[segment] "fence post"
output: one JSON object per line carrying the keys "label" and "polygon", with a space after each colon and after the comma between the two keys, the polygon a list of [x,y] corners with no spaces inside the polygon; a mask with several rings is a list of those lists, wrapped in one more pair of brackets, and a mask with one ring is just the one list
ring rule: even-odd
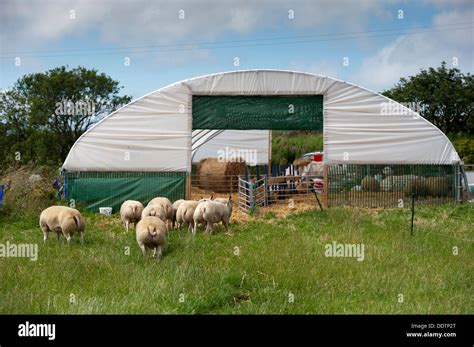
{"label": "fence post", "polygon": [[414,209],[415,203],[415,193],[412,193],[412,200],[411,213],[412,211],[411,220],[411,235],[413,236],[414,221],[415,207]]}
{"label": "fence post", "polygon": [[69,200],[68,199],[67,181],[67,175],[65,171],[63,171],[63,192],[65,201]]}
{"label": "fence post", "polygon": [[251,182],[249,182],[249,207],[250,211],[253,211],[254,209],[255,204],[254,203],[254,184]]}

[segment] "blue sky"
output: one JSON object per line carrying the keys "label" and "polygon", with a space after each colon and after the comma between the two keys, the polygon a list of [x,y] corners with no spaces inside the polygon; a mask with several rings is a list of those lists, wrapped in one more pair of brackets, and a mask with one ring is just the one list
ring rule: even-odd
{"label": "blue sky", "polygon": [[[179,80],[216,72],[243,69],[268,68],[298,70],[339,78],[378,91],[391,87],[401,77],[415,74],[422,68],[439,65],[442,59],[466,72],[473,72],[473,1],[456,0],[388,1],[365,0],[353,1],[334,0],[256,1],[192,1],[56,0],[35,1],[21,0],[0,0],[1,53],[0,88],[7,89],[24,74],[43,71],[62,65],[92,67],[120,81],[124,93],[137,97]],[[21,59],[21,66],[15,66],[15,56]],[[349,58],[349,66],[342,65],[344,57]],[[130,66],[124,65],[125,57],[130,57]],[[233,64],[237,56],[240,62],[239,67]],[[399,10],[403,10],[403,18],[399,19]]]}

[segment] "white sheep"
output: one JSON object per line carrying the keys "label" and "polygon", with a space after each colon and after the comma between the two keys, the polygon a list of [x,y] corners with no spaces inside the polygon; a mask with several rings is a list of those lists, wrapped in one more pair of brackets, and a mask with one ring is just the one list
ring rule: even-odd
{"label": "white sheep", "polygon": [[166,212],[165,211],[162,205],[153,205],[145,207],[142,212],[141,217],[142,219],[149,216],[152,216],[160,218],[163,222],[166,222],[167,218]]}
{"label": "white sheep", "polygon": [[140,221],[142,212],[144,208],[141,202],[132,200],[125,200],[121,206],[120,211],[121,218],[125,228],[128,233],[129,228],[129,224],[133,224],[136,225]]}
{"label": "white sheep", "polygon": [[69,243],[74,232],[78,231],[81,244],[84,242],[85,221],[78,210],[64,206],[51,206],[41,212],[39,222],[40,227],[43,232],[45,242],[47,241],[50,231],[56,231],[59,240],[61,232],[65,236],[68,243]]}
{"label": "white sheep", "polygon": [[157,205],[161,205],[164,209],[166,213],[168,224],[169,222],[171,226],[172,225],[174,212],[172,203],[171,202],[168,198],[164,197],[157,197],[151,200],[150,200],[147,206]]}
{"label": "white sheep", "polygon": [[205,222],[203,216],[203,207],[206,205],[207,201],[201,201],[196,207],[193,214],[193,226],[192,233],[195,235],[198,224],[204,224]]}
{"label": "white sheep", "polygon": [[228,226],[233,202],[230,196],[226,204],[219,202],[211,201],[207,201],[205,205],[202,208],[203,218],[206,223],[206,232],[212,233],[213,224],[217,223],[222,222],[225,228],[226,232],[228,231]]}
{"label": "white sheep", "polygon": [[219,202],[225,204],[223,205],[227,205],[229,202],[230,200],[229,209],[230,207],[229,220],[230,220],[232,214],[233,206],[232,199],[230,195],[229,198],[215,198],[213,201]]}
{"label": "white sheep", "polygon": [[148,216],[139,221],[136,227],[136,239],[139,247],[142,251],[143,255],[146,255],[146,249],[154,249],[153,257],[156,257],[157,261],[161,260],[163,248],[166,242],[166,236],[167,228],[166,223],[159,218],[158,217]]}
{"label": "white sheep", "polygon": [[177,211],[182,202],[186,201],[184,199],[180,199],[176,201],[172,204],[173,210],[173,218],[172,227],[174,228],[176,224],[177,229],[178,228],[181,226],[177,223],[176,218]]}
{"label": "white sheep", "polygon": [[195,210],[199,203],[199,201],[189,200],[184,200],[179,206],[177,210],[176,216],[176,220],[179,225],[187,224],[188,226],[188,230],[191,231],[194,226],[193,215]]}

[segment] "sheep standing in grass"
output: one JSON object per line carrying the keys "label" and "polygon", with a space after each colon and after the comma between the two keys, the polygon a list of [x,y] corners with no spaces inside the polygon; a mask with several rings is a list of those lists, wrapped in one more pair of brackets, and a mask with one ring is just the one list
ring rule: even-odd
{"label": "sheep standing in grass", "polygon": [[161,205],[166,213],[167,219],[167,221],[170,225],[171,227],[173,220],[173,216],[174,212],[172,203],[171,202],[168,198],[164,197],[157,197],[149,201],[148,206],[157,205]]}
{"label": "sheep standing in grass", "polygon": [[223,205],[228,205],[230,209],[229,216],[229,221],[230,219],[232,214],[233,206],[232,200],[230,195],[229,198],[215,198],[213,201],[219,202],[225,204]]}
{"label": "sheep standing in grass", "polygon": [[204,226],[205,222],[203,216],[203,211],[204,213],[203,207],[206,205],[207,201],[201,201],[196,207],[193,214],[193,226],[192,233],[195,234],[196,232],[197,227],[199,224],[203,224]]}
{"label": "sheep standing in grass", "polygon": [[160,205],[152,205],[144,208],[141,215],[141,219],[145,218],[146,217],[151,216],[160,218],[163,222],[166,222],[167,218],[166,212],[165,212],[164,208]]}
{"label": "sheep standing in grass", "polygon": [[120,213],[122,221],[127,232],[128,232],[129,228],[129,224],[133,223],[136,225],[140,221],[143,210],[143,206],[141,202],[132,200],[128,200],[123,202],[120,209]]}
{"label": "sheep standing in grass", "polygon": [[217,223],[222,222],[227,233],[228,230],[228,226],[231,212],[232,208],[232,200],[230,196],[226,204],[220,203],[222,202],[208,201],[202,208],[203,218],[206,223],[206,232],[212,232],[213,225]]}
{"label": "sheep standing in grass", "polygon": [[188,226],[188,230],[191,231],[194,226],[194,222],[193,217],[194,212],[199,203],[199,201],[189,200],[184,200],[179,206],[177,210],[176,216],[176,220],[179,225],[187,224]]}
{"label": "sheep standing in grass", "polygon": [[231,216],[232,212],[233,205],[230,196],[228,199],[224,198],[216,198],[213,200],[211,195],[210,199],[202,199],[196,208],[193,215],[193,229],[192,231],[195,235],[197,228],[199,224],[205,225],[206,223],[203,216],[204,211],[203,207],[205,206],[207,201],[211,200],[226,205],[228,204],[229,210],[229,221]]}
{"label": "sheep standing in grass", "polygon": [[182,202],[186,201],[182,199],[180,199],[176,201],[172,204],[173,210],[173,216],[172,227],[175,228],[175,224],[178,229],[180,226],[177,222],[176,217],[177,211]]}
{"label": "sheep standing in grass", "polygon": [[163,248],[166,242],[166,236],[167,228],[166,223],[157,217],[149,216],[142,219],[136,226],[136,238],[138,245],[142,251],[143,255],[146,255],[146,249],[154,249],[153,257],[156,257],[157,261],[161,260]]}
{"label": "sheep standing in grass", "polygon": [[65,236],[68,243],[69,243],[74,232],[78,231],[81,244],[84,242],[85,222],[79,211],[75,209],[64,206],[52,206],[42,211],[40,217],[39,224],[44,236],[44,242],[47,241],[50,231],[56,231],[59,240],[61,232]]}

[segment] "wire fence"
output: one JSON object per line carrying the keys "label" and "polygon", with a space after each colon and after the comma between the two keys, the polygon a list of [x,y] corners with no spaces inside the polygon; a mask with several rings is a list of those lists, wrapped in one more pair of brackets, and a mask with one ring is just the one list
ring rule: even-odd
{"label": "wire fence", "polygon": [[[191,186],[195,189],[199,189],[199,192],[204,195],[221,194],[231,194],[243,192],[242,183],[239,191],[239,178],[251,184],[255,184],[265,178],[265,205],[269,205],[278,203],[287,204],[291,198],[294,202],[307,201],[315,201],[314,196],[314,191],[321,193],[323,192],[323,180],[322,176],[314,175],[284,175],[272,177],[268,177],[264,175],[225,175],[217,177],[213,175],[209,177],[202,175],[192,174]],[[260,193],[262,184],[258,183]],[[249,188],[246,188],[247,196]]]}
{"label": "wire fence", "polygon": [[[303,201],[315,203],[314,193],[317,193],[323,203],[329,207],[334,206],[350,206],[366,208],[396,208],[408,206],[413,196],[417,205],[437,205],[452,202],[461,201],[463,194],[461,171],[459,165],[375,165],[345,164],[343,165],[328,165],[326,187],[323,174],[319,173],[312,175],[299,175],[297,171],[292,174],[284,174],[293,171],[281,170],[279,176],[251,175],[240,176],[248,183],[256,182],[265,176],[265,205]],[[239,190],[239,175],[232,175],[208,178],[194,174],[192,178],[192,186],[200,189],[204,194],[223,193],[237,194]]]}
{"label": "wire fence", "polygon": [[329,165],[328,170],[328,206],[335,206],[347,205],[368,208],[390,208],[401,207],[408,204],[413,194],[417,205],[434,205],[461,200],[461,179],[459,165],[358,165],[348,164],[346,165]]}

